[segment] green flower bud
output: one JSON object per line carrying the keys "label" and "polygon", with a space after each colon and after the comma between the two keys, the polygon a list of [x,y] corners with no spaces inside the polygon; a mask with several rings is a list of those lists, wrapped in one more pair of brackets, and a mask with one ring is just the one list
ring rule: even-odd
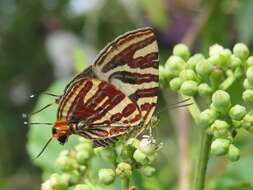
{"label": "green flower bud", "polygon": [[161,82],[163,86],[164,85],[165,88],[167,84],[169,79],[173,76],[164,66],[160,65],[159,68],[159,78],[160,84]]}
{"label": "green flower bud", "polygon": [[173,79],[170,81],[170,88],[175,91],[178,91],[180,88],[183,82],[183,80],[181,78],[177,77]]}
{"label": "green flower bud", "polygon": [[108,185],[113,183],[115,179],[115,175],[116,175],[114,170],[110,169],[100,169],[99,171],[99,175],[98,173],[100,183]]}
{"label": "green flower bud", "polygon": [[222,90],[218,90],[215,92],[214,93],[212,97],[212,103],[215,108],[219,111],[222,112],[227,112],[231,105],[230,96],[227,92],[226,92]]}
{"label": "green flower bud", "polygon": [[253,90],[248,89],[244,91],[242,97],[245,102],[253,102]]}
{"label": "green flower bud", "polygon": [[252,132],[253,132],[253,112],[248,112],[250,113],[246,114],[242,121],[241,125],[243,125],[241,126],[247,130],[247,131]]}
{"label": "green flower bud", "polygon": [[246,113],[246,108],[244,106],[238,105],[236,105],[232,107],[229,112],[230,117],[235,120],[240,120],[245,116],[247,112]]}
{"label": "green flower bud", "polygon": [[114,164],[116,160],[116,153],[113,151],[111,151],[102,147],[99,147],[94,149],[95,154],[99,156],[104,160],[110,163]]}
{"label": "green flower bud", "polygon": [[212,90],[210,86],[206,83],[201,83],[198,87],[198,91],[199,95],[203,96],[207,96],[211,94],[212,92]]}
{"label": "green flower bud", "polygon": [[177,44],[173,49],[173,55],[178,56],[185,60],[185,61],[189,58],[190,54],[189,48],[184,44]]}
{"label": "green flower bud", "polygon": [[249,67],[246,73],[247,78],[249,83],[252,84],[253,84],[253,66]]}
{"label": "green flower bud", "polygon": [[253,84],[250,84],[248,80],[249,79],[245,79],[243,83],[244,88],[247,89],[253,90]]}
{"label": "green flower bud", "polygon": [[138,139],[134,138],[129,138],[126,143],[126,144],[131,146],[137,149],[139,147],[140,141]]}
{"label": "green flower bud", "polygon": [[214,140],[211,145],[211,153],[215,155],[225,155],[227,153],[230,143],[231,142],[227,139],[218,138]]}
{"label": "green flower bud", "polygon": [[147,177],[149,177],[153,176],[156,170],[154,170],[156,169],[150,166],[143,166],[141,169],[142,174]]}
{"label": "green flower bud", "polygon": [[191,57],[190,58],[187,62],[186,67],[188,69],[196,70],[195,69],[195,67],[198,62],[203,60],[206,58],[201,54],[196,54]]}
{"label": "green flower bud", "polygon": [[197,77],[196,76],[195,72],[193,70],[189,69],[184,69],[186,70],[182,70],[179,75],[180,78],[184,80],[196,80]]}
{"label": "green flower bud", "polygon": [[148,155],[147,159],[148,157],[148,164],[150,164],[154,163],[157,159],[157,154],[158,156],[157,152],[153,153],[152,155]]}
{"label": "green flower bud", "polygon": [[197,83],[194,81],[184,81],[182,85],[181,84],[180,92],[184,95],[188,96],[192,96],[197,92],[198,88]]}
{"label": "green flower bud", "polygon": [[246,62],[247,67],[249,67],[253,66],[253,56],[252,56],[248,57],[248,58]]}
{"label": "green flower bud", "polygon": [[143,152],[138,149],[136,150],[135,151],[133,155],[133,158],[138,162],[142,164],[146,164],[148,161],[147,157]]}
{"label": "green flower bud", "polygon": [[85,164],[90,157],[90,155],[91,157],[90,152],[86,151],[80,151],[82,152],[77,152],[76,157],[77,160],[79,164]]}
{"label": "green flower bud", "polygon": [[231,65],[233,69],[234,69],[241,66],[242,64],[242,63],[241,59],[240,59],[234,55],[232,55],[231,58]]}
{"label": "green flower bud", "polygon": [[228,66],[228,65],[231,61],[231,56],[232,54],[230,50],[228,49],[224,49],[220,54],[221,66],[225,67]]}
{"label": "green flower bud", "polygon": [[207,59],[209,63],[211,63],[213,65],[221,65],[221,60],[219,55],[214,55],[212,56],[211,56]]}
{"label": "green flower bud", "polygon": [[233,51],[234,55],[235,55],[241,59],[243,60],[247,59],[247,58],[249,55],[249,50],[247,46],[245,44],[241,43],[237,43],[233,48]]}
{"label": "green flower bud", "polygon": [[63,155],[61,153],[58,158],[56,160],[56,165],[60,170],[68,172],[66,171],[72,171],[76,169],[77,167],[78,169],[78,164],[76,160],[73,157],[65,155],[61,156]]}
{"label": "green flower bud", "polygon": [[92,189],[88,186],[90,185],[84,184],[79,184],[75,186],[74,189],[75,190],[90,190]]}
{"label": "green flower bud", "polygon": [[224,49],[221,45],[217,44],[212,45],[209,49],[209,54],[210,58],[212,56],[220,55],[220,54]]}
{"label": "green flower bud", "polygon": [[181,58],[177,56],[171,56],[167,61],[165,65],[165,68],[168,69],[169,72],[174,74],[172,75],[174,76],[178,76],[181,71],[185,68],[185,64],[186,64],[184,60]]}
{"label": "green flower bud", "polygon": [[88,152],[92,150],[92,144],[91,143],[87,143],[87,141],[82,143],[81,143],[75,146],[75,148],[79,153],[79,151],[83,151]]}
{"label": "green flower bud", "polygon": [[124,162],[120,162],[122,163],[119,163],[116,169],[116,174],[122,178],[129,178],[132,174],[132,168],[130,164]]}
{"label": "green flower bud", "polygon": [[67,184],[60,175],[55,173],[56,174],[52,174],[49,179],[42,184],[41,187],[42,190],[67,190]]}
{"label": "green flower bud", "polygon": [[206,77],[204,78],[208,77],[208,76],[211,72],[213,68],[212,65],[212,63],[210,61],[206,60],[203,60],[199,61],[196,65],[196,72],[202,77]]}
{"label": "green flower bud", "polygon": [[238,161],[240,157],[240,151],[237,147],[232,144],[230,144],[228,152],[228,158],[232,161]]}
{"label": "green flower bud", "polygon": [[211,109],[207,109],[203,111],[202,111],[199,116],[199,125],[203,127],[207,127],[212,124],[217,117],[217,113],[213,110]]}
{"label": "green flower bud", "polygon": [[150,141],[152,140],[147,139],[143,139],[140,141],[139,150],[143,152],[144,154],[149,155],[153,154],[156,150],[157,149],[157,145],[154,143]]}
{"label": "green flower bud", "polygon": [[229,135],[229,124],[228,126],[227,122],[220,120],[216,120],[211,126],[211,130],[214,136],[217,137],[228,137]]}

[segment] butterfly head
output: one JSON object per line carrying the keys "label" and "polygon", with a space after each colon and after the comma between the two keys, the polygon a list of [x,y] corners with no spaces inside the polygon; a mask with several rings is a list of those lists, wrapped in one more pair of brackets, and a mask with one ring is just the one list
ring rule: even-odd
{"label": "butterfly head", "polygon": [[53,137],[54,137],[61,143],[59,144],[64,144],[67,140],[68,136],[72,134],[74,127],[73,129],[73,125],[72,123],[65,120],[59,120],[55,122],[53,127],[52,129]]}

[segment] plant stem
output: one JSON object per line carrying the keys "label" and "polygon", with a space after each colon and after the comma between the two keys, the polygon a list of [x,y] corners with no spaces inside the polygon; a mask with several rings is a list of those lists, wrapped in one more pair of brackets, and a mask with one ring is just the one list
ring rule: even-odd
{"label": "plant stem", "polygon": [[[201,126],[198,126],[200,130],[201,139],[200,140],[200,144],[199,155],[195,172],[195,176],[193,184],[194,190],[203,190],[204,188],[206,173],[207,165],[209,157],[210,148],[212,140],[212,136],[208,134],[204,128],[201,128]],[[200,112],[200,110],[193,97],[191,100],[193,104],[190,106],[188,108],[191,114],[194,119],[196,124],[198,124],[198,119]]]}
{"label": "plant stem", "polygon": [[199,123],[197,122],[199,117],[200,111],[200,110],[194,98],[192,97],[190,101],[191,101],[192,104],[191,105],[187,107],[191,115],[195,121],[195,123]]}
{"label": "plant stem", "polygon": [[127,190],[129,187],[129,182],[130,182],[129,178],[121,178],[121,190]]}
{"label": "plant stem", "polygon": [[230,71],[227,71],[227,77],[228,75],[227,79],[220,84],[219,89],[224,90],[228,89],[233,83],[235,80],[235,78],[232,71],[228,70]]}
{"label": "plant stem", "polygon": [[193,185],[193,189],[196,190],[202,190],[204,189],[205,181],[207,166],[208,161],[209,157],[210,148],[212,140],[212,136],[208,134],[207,133],[205,129],[201,129],[200,150],[198,155],[199,155],[196,168],[194,180]]}

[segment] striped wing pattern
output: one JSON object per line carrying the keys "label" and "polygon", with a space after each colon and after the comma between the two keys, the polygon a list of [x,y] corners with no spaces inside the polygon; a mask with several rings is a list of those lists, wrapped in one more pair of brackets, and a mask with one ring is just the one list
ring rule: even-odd
{"label": "striped wing pattern", "polygon": [[130,132],[134,129],[138,129],[138,134],[143,131],[150,121],[157,101],[158,79],[158,48],[154,33],[151,28],[144,28],[123,34],[117,38],[103,49],[98,56],[93,66],[90,67],[79,74],[69,83],[65,89],[64,94],[60,100],[57,116],[57,120],[65,120],[78,123],[78,128],[75,133],[86,138],[93,139],[95,146],[105,146],[118,140],[118,137]]}
{"label": "striped wing pattern", "polygon": [[135,102],[141,113],[144,120],[144,127],[149,123],[155,108],[157,102],[158,80],[158,69],[159,65],[157,41],[153,31],[151,28],[143,28],[125,34],[117,38],[103,49],[98,56],[93,67],[94,71],[98,77],[109,82],[118,88],[134,102]]}
{"label": "striped wing pattern", "polygon": [[81,79],[77,81],[72,85],[70,90],[65,94],[63,99],[61,99],[60,105],[58,111],[58,120],[64,120],[71,121],[79,124],[79,130],[76,131],[76,133],[87,138],[93,139],[117,136],[120,134],[122,134],[131,127],[135,126],[140,124],[141,120],[141,114],[136,105],[123,93],[114,86],[108,82],[93,78],[87,79]]}

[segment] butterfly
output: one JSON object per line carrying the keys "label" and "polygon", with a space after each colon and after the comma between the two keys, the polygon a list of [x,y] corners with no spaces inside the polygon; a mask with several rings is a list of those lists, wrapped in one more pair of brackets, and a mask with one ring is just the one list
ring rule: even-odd
{"label": "butterfly", "polygon": [[69,84],[65,88],[63,95],[59,96],[54,103],[47,105],[58,104],[57,117],[57,121],[53,122],[52,136],[47,143],[41,153],[54,137],[62,144],[65,143],[70,135],[74,134],[92,140],[95,147],[103,146],[107,146],[116,142],[121,136],[125,136],[131,134],[137,136],[143,132],[149,125],[157,103],[157,98],[159,75],[159,62],[158,47],[155,34],[152,28],[148,27],[128,32],[118,37],[106,46],[98,55],[93,64],[73,78]]}

